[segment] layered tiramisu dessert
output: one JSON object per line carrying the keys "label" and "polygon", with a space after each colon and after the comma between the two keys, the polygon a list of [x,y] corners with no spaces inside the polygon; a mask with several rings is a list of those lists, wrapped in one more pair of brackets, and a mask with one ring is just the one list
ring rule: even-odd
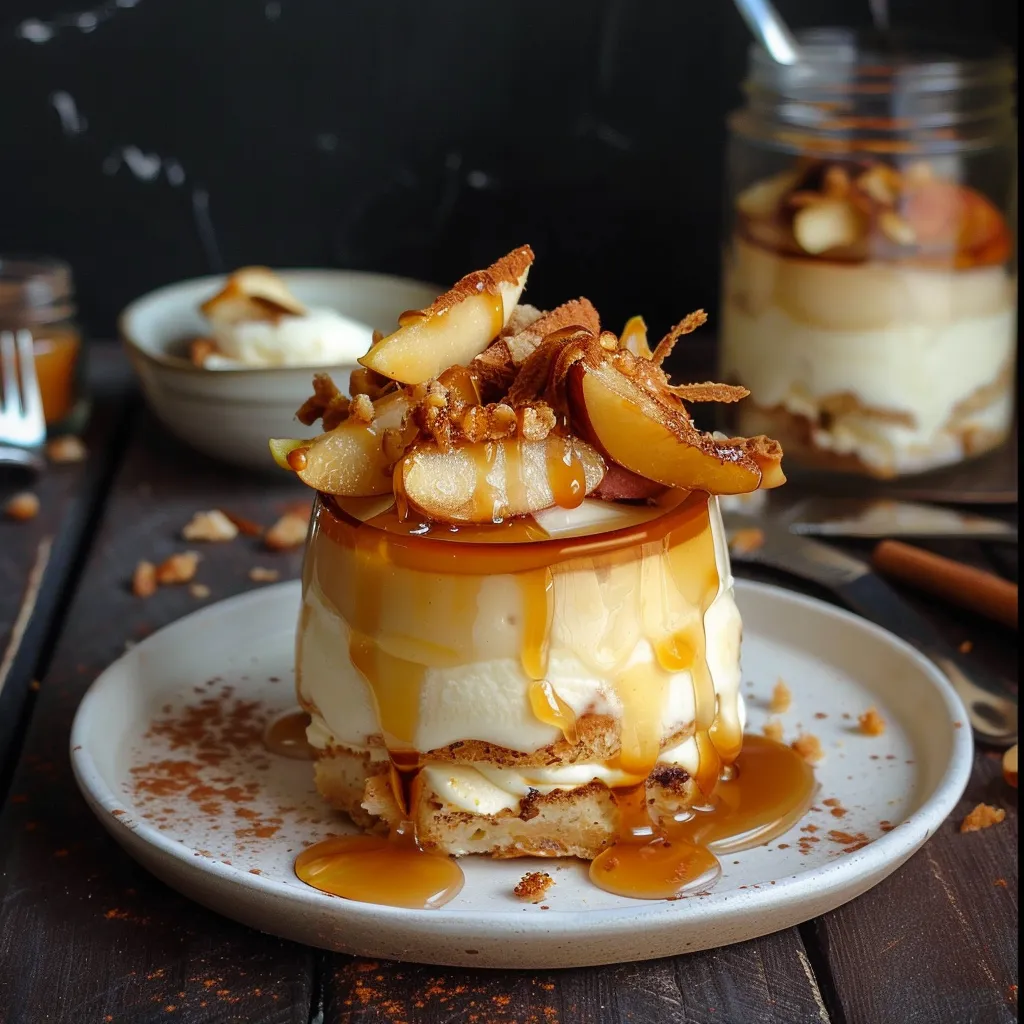
{"label": "layered tiramisu dessert", "polygon": [[300,855],[296,872],[310,884],[350,898],[417,907],[439,906],[462,885],[456,857],[576,857],[591,861],[591,878],[604,889],[631,896],[665,899],[716,875],[715,846],[759,842],[789,827],[809,803],[813,774],[794,751],[761,738],[744,741],[739,666],[741,628],[716,496],[782,484],[781,447],[765,437],[725,439],[696,429],[685,403],[740,400],[745,389],[711,383],[672,385],[660,366],[678,339],[704,321],[701,313],[690,315],[651,350],[639,320],[620,336],[602,329],[595,307],[582,297],[546,313],[518,302],[534,255],[526,246],[459,282],[428,309],[404,314],[394,334],[375,338],[345,396],[323,375],[299,416],[306,424],[321,419],[326,432],[311,441],[272,441],[275,458],[319,492],[307,548],[297,649],[297,696],[309,716],[318,790],[367,834],[326,840]]}
{"label": "layered tiramisu dessert", "polygon": [[210,326],[207,333],[190,341],[189,356],[194,365],[210,370],[286,366],[329,366],[353,362],[365,349],[366,327],[330,308],[308,307],[297,298],[280,275],[265,267],[249,266],[230,274],[222,289],[201,304],[200,310]]}
{"label": "layered tiramisu dessert", "polygon": [[738,410],[736,425],[743,432],[769,432],[781,441],[796,464],[887,478],[939,467],[991,449],[1006,439],[1013,416],[1016,292],[1011,233],[1000,211],[980,192],[942,176],[932,164],[920,161],[899,166],[879,160],[803,160],[791,170],[749,187],[737,199],[734,236],[727,251],[721,355],[722,377],[750,388],[751,398]]}

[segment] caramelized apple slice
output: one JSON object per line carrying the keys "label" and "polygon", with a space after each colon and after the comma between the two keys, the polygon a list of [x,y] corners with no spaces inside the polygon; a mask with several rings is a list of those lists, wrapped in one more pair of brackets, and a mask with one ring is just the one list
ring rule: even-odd
{"label": "caramelized apple slice", "polygon": [[393,460],[385,453],[383,443],[385,430],[400,428],[411,403],[405,391],[396,391],[374,403],[374,418],[368,423],[350,418],[334,429],[308,441],[275,439],[270,442],[271,452],[278,464],[295,472],[305,484],[324,493],[346,496],[370,496],[390,492],[392,484],[388,470]]}
{"label": "caramelized apple slice", "polygon": [[639,357],[650,359],[652,354],[648,341],[646,324],[641,316],[634,316],[627,322],[619,339],[619,347],[630,352]]}
{"label": "caramelized apple slice", "polygon": [[266,267],[244,267],[231,274],[222,290],[200,306],[201,312],[214,323],[227,324],[256,320],[273,320],[283,315],[303,316],[307,310],[290,291],[280,278]]}
{"label": "caramelized apple slice", "polygon": [[551,436],[539,442],[515,438],[502,441],[461,444],[445,452],[432,443],[417,447],[395,466],[394,485],[399,504],[434,521],[453,523],[488,523],[537,512],[553,506],[576,507],[600,484],[606,470],[602,458],[591,446],[577,439]]}
{"label": "caramelized apple slice", "polygon": [[699,432],[691,423],[682,404],[658,400],[609,363],[581,360],[570,368],[567,379],[569,400],[575,426],[609,458],[637,475],[670,487],[722,494],[747,493],[762,485],[762,472],[754,458],[739,444],[718,442],[709,435]]}
{"label": "caramelized apple slice", "polygon": [[461,280],[426,309],[407,313],[400,317],[398,330],[375,343],[359,361],[362,365],[403,384],[420,384],[437,376],[452,365],[465,365],[482,352],[507,323],[523,290],[533,258],[533,251],[525,245],[507,255],[486,270],[474,272]]}

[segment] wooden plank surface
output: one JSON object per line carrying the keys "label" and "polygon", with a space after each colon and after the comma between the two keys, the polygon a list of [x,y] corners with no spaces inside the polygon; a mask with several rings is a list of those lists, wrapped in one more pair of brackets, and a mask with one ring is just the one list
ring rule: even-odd
{"label": "wooden plank surface", "polygon": [[[236,476],[196,456],[186,455],[146,415],[133,420],[128,455],[116,478],[86,569],[38,696],[24,748],[0,822],[0,1020],[15,1022],[141,1022],[176,1020],[211,1022],[308,1022],[312,995],[314,951],[235,925],[180,897],[142,870],[108,837],[79,796],[70,770],[67,747],[72,716],[87,685],[126,645],[201,605],[184,587],[166,587],[146,601],[131,595],[128,584],[138,559],[158,560],[187,546],[179,538],[181,528],[197,509],[221,506],[268,523],[289,503],[309,496],[286,475],[265,480]],[[246,570],[256,564],[279,568],[283,579],[298,574],[300,551],[276,555],[262,550],[254,538],[204,547],[199,577],[211,587],[209,602],[252,587]]]}
{"label": "wooden plank surface", "polygon": [[19,522],[0,517],[0,796],[4,792],[10,764],[20,738],[18,729],[32,695],[37,672],[48,655],[47,644],[68,597],[66,585],[76,570],[81,546],[88,541],[90,523],[119,451],[118,434],[127,413],[128,367],[112,346],[99,349],[89,365],[89,387],[99,398],[83,438],[89,454],[83,463],[50,464],[36,480],[5,478],[0,483],[0,506],[15,492],[28,491],[39,497],[40,511],[34,519]]}

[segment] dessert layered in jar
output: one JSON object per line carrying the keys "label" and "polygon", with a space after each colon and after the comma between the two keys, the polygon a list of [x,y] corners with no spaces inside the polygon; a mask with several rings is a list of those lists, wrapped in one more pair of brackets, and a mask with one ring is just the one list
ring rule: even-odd
{"label": "dessert layered in jar", "polygon": [[[792,824],[809,802],[812,772],[791,750],[758,738],[744,747],[739,657],[741,630],[717,496],[782,484],[781,448],[768,438],[720,438],[696,430],[685,401],[736,401],[745,390],[716,384],[671,385],[660,365],[677,340],[705,319],[693,313],[652,350],[638,318],[620,336],[602,329],[595,307],[582,298],[545,313],[518,302],[534,255],[525,247],[459,282],[429,309],[405,314],[393,335],[375,338],[345,396],[323,375],[299,419],[322,422],[326,432],[311,441],[272,441],[275,458],[318,491],[306,555],[296,657],[298,699],[309,715],[318,790],[368,834],[326,841],[301,855],[296,870],[305,881],[341,895],[411,906],[438,906],[462,884],[454,857],[578,857],[592,862],[591,877],[605,889],[634,896],[667,897],[717,871],[710,845],[761,841]],[[383,857],[402,892],[382,891]]]}
{"label": "dessert layered in jar", "polygon": [[1016,291],[1011,234],[1002,213],[981,193],[941,174],[941,161],[914,160],[897,163],[874,158],[801,159],[794,168],[753,185],[737,196],[734,233],[726,258],[721,357],[722,377],[750,388],[751,396],[738,411],[736,423],[740,431],[771,432],[798,464],[884,478],[929,470],[989,450],[1005,440],[1013,417],[1016,334]]}

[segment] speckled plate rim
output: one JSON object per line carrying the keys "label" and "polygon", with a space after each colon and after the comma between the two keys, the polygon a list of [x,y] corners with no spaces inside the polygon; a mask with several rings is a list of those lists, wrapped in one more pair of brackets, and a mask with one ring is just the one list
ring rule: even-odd
{"label": "speckled plate rim", "polygon": [[[840,906],[884,879],[916,852],[951,812],[966,787],[972,764],[973,745],[969,729],[952,727],[949,757],[936,785],[897,827],[866,846],[825,865],[775,878],[771,887],[714,891],[700,900],[637,902],[636,906],[590,910],[550,910],[543,914],[520,916],[473,909],[416,911],[346,901],[201,857],[194,850],[124,809],[131,805],[107,783],[89,749],[94,713],[122,660],[118,659],[93,682],[76,712],[70,739],[72,768],[80,790],[101,823],[131,855],[169,885],[226,916],[292,940],[355,954],[453,966],[528,967],[569,967],[638,960],[721,946],[787,928]],[[967,718],[962,704],[942,674],[905,641],[845,610],[776,586],[737,579],[737,603],[758,599],[779,604],[779,613],[839,620],[855,636],[865,634],[896,651],[940,697],[952,725]],[[161,635],[184,640],[198,620],[211,616],[242,617],[264,602],[299,604],[299,582],[292,581],[216,603],[170,624],[134,648],[140,654]],[[286,906],[304,916],[327,914],[344,923],[353,941],[266,924]]]}

